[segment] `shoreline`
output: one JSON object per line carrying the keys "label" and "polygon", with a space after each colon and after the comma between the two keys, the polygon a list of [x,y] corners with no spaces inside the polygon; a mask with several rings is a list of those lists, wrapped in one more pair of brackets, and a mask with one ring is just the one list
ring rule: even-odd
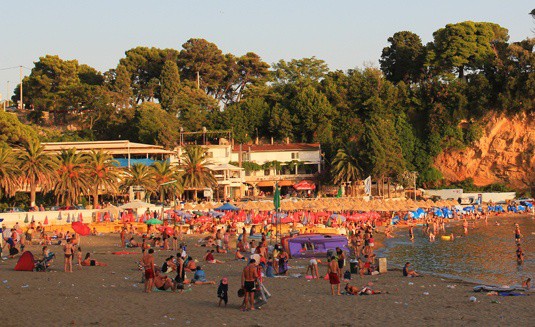
{"label": "shoreline", "polygon": [[[418,272],[423,274],[426,276],[430,275],[435,277],[457,282],[463,282],[473,286],[480,285],[484,285],[496,287],[509,286],[516,286],[520,285],[520,280],[518,283],[510,285],[504,285],[497,283],[465,277],[458,275],[454,275],[427,270],[417,269]],[[383,232],[380,232],[381,238],[380,247],[376,247],[374,251],[378,257],[386,257],[389,269],[401,271],[403,267],[400,265],[394,264],[388,261],[388,255],[384,252],[389,250],[385,244],[388,239]],[[509,219],[513,218],[518,219],[535,219],[531,214],[510,214],[506,213],[492,216],[489,217],[489,224],[500,221],[504,219]],[[407,239],[407,235],[400,234],[408,229],[409,225],[403,225],[397,226],[393,233],[394,237],[391,239]],[[448,219],[445,224],[450,225],[450,228],[454,226],[458,227],[464,221],[461,219]],[[484,223],[484,219],[476,220],[469,219],[468,221],[470,224],[474,222]],[[412,226],[420,228],[423,224],[417,224]],[[439,236],[437,234],[437,241]]]}

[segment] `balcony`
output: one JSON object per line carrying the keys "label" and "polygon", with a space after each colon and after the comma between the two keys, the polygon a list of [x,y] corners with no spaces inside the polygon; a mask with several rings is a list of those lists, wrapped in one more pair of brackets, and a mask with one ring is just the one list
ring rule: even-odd
{"label": "balcony", "polygon": [[294,181],[299,181],[305,179],[313,179],[315,174],[289,174],[287,175],[280,175],[258,176],[246,176],[245,178],[245,182],[251,182],[272,181],[281,181],[285,180]]}

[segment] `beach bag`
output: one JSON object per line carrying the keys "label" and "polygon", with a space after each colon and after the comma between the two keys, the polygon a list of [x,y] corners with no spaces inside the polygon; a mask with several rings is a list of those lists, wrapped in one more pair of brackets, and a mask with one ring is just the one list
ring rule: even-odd
{"label": "beach bag", "polygon": [[237,292],[237,296],[241,298],[245,296],[245,290],[242,288],[240,288]]}
{"label": "beach bag", "polygon": [[351,272],[348,270],[346,270],[343,276],[343,278],[347,280],[351,280]]}

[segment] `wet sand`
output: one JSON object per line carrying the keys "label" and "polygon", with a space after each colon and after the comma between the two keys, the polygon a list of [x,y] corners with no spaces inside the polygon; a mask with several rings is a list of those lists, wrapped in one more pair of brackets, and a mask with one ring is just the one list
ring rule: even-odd
{"label": "wet sand", "polygon": [[[533,307],[535,296],[505,297],[490,296],[472,292],[472,284],[429,276],[421,278],[406,278],[398,271],[393,270],[383,275],[359,277],[354,274],[350,283],[360,287],[371,281],[374,289],[386,291],[390,293],[370,296],[331,296],[328,282],[324,280],[308,281],[304,278],[266,278],[264,283],[273,295],[260,311],[244,312],[238,310],[242,299],[235,295],[239,287],[241,271],[246,263],[234,261],[232,254],[217,254],[216,259],[227,261],[223,264],[202,264],[208,279],[218,282],[224,276],[229,277],[229,305],[225,308],[217,308],[216,285],[193,286],[183,294],[159,291],[145,295],[136,261],[140,260],[141,254],[120,256],[110,254],[114,251],[120,251],[118,234],[82,237],[82,252],[90,251],[94,259],[108,263],[109,267],[84,267],[79,271],[76,266],[73,273],[64,273],[62,252],[60,246],[52,246],[51,250],[58,255],[53,264],[51,273],[17,272],[13,270],[17,259],[0,260],[0,280],[5,281],[0,284],[0,301],[2,326],[23,326],[38,324],[43,326],[88,325],[117,326],[127,325],[138,326],[159,326],[163,325],[196,326],[352,326],[368,324],[435,326],[451,325],[456,326],[472,324],[492,326],[503,325],[530,326],[535,322]],[[186,239],[189,246],[188,251],[194,258],[201,259],[207,248],[193,246],[195,239],[191,237]],[[290,260],[290,274],[305,273],[307,260]],[[156,251],[156,263],[160,265],[172,251]],[[35,254],[40,254],[40,246],[35,245],[27,247]],[[320,274],[326,274],[327,268],[320,265]],[[478,298],[476,303],[468,302],[471,296]]]}

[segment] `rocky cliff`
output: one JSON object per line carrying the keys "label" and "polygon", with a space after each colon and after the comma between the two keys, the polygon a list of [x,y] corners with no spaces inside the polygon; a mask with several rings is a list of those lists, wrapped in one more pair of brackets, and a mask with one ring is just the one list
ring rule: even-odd
{"label": "rocky cliff", "polygon": [[482,137],[471,146],[461,150],[452,150],[441,153],[435,160],[435,165],[443,174],[447,181],[459,181],[471,177],[476,185],[481,186],[493,183],[504,183],[519,190],[527,187],[526,183],[529,183],[534,180],[535,168],[535,115],[520,114],[516,116],[494,115],[486,119]]}

